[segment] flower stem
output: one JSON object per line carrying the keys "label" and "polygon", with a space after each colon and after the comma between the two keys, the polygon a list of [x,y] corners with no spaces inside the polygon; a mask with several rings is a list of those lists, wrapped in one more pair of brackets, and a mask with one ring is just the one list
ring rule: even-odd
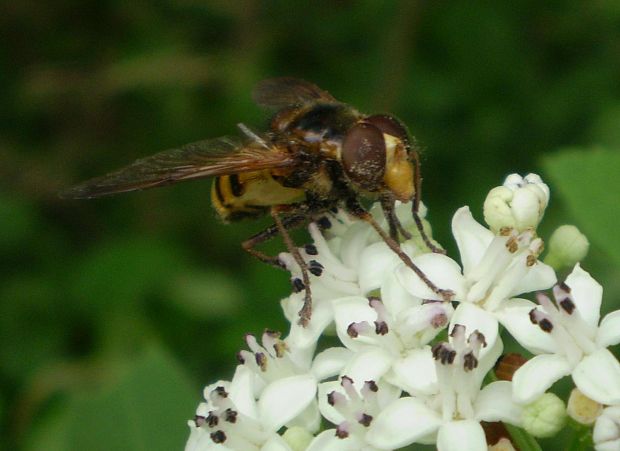
{"label": "flower stem", "polygon": [[522,429],[512,425],[504,423],[505,426],[509,433],[510,433],[511,439],[516,448],[522,451],[542,451],[541,447],[538,443],[535,438]]}

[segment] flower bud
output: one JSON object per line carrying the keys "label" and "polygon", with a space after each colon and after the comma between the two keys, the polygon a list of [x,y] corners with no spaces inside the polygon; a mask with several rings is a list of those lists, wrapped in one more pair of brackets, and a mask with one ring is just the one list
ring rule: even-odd
{"label": "flower bud", "polygon": [[310,432],[303,428],[298,426],[294,426],[289,428],[284,432],[283,437],[285,441],[290,447],[292,451],[302,451],[306,449],[314,437]]}
{"label": "flower bud", "polygon": [[597,450],[614,450],[620,448],[620,406],[611,406],[604,409],[595,424],[593,431],[593,441]]}
{"label": "flower bud", "polygon": [[503,437],[495,444],[488,447],[488,451],[516,451],[516,450],[511,441],[507,438]]}
{"label": "flower bud", "polygon": [[523,428],[529,433],[535,437],[542,438],[553,436],[563,428],[566,420],[566,410],[563,401],[556,395],[552,393],[545,393],[539,398],[525,407],[522,416]]}
{"label": "flower bud", "polygon": [[512,174],[507,177],[503,185],[492,189],[489,193],[484,203],[484,213],[485,221],[496,234],[501,229],[507,227],[515,229],[520,232],[529,228],[536,228],[542,219],[549,200],[549,188],[537,174],[529,174],[523,178],[517,174]]}
{"label": "flower bud", "polygon": [[549,251],[545,259],[545,262],[556,269],[560,269],[564,267],[572,267],[583,259],[587,255],[589,248],[589,242],[585,235],[581,233],[577,227],[572,225],[562,225],[553,232],[549,241]]}
{"label": "flower bud", "polygon": [[585,425],[590,425],[594,423],[600,415],[604,407],[599,403],[587,397],[579,390],[576,388],[572,390],[569,398],[567,408],[567,412],[570,417],[579,423]]}

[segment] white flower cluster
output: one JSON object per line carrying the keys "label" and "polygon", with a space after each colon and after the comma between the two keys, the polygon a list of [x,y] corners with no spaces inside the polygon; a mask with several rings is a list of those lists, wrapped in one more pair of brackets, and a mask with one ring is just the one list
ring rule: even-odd
{"label": "white flower cluster", "polygon": [[[367,223],[349,218],[344,212],[330,213],[308,228],[314,243],[299,249],[312,269],[313,314],[308,326],[298,325],[298,313],[303,303],[303,292],[293,294],[281,302],[291,328],[286,338],[267,330],[259,341],[253,336],[246,336],[247,349],[239,353],[240,362],[231,381],[221,381],[207,387],[194,419],[189,421],[190,434],[185,451],[228,450],[294,451],[345,450],[395,450],[414,443],[435,444],[439,450],[487,450],[487,440],[481,423],[502,422],[526,429],[537,436],[554,435],[562,426],[564,403],[547,399],[545,392],[561,377],[570,375],[575,385],[588,399],[607,407],[597,410],[593,435],[597,450],[620,450],[620,365],[607,348],[620,341],[620,310],[598,321],[603,288],[577,263],[565,281],[557,283],[555,269],[538,259],[543,250],[543,240],[535,233],[549,200],[549,189],[537,175],[510,175],[502,186],[492,189],[485,202],[484,215],[488,228],[475,221],[467,206],[456,211],[451,226],[460,254],[460,263],[442,254],[430,252],[418,234],[407,204],[397,206],[397,216],[413,237],[400,244],[403,250],[436,286],[455,292],[451,303],[440,298],[385,244]],[[489,380],[488,376],[503,352],[502,328],[535,357],[516,370],[512,380]],[[570,256],[585,256],[587,240],[569,233]],[[291,273],[294,288],[301,272],[291,255],[284,253],[279,256]],[[325,348],[319,338],[336,333],[340,345]],[[517,296],[551,289],[552,298],[539,292],[536,303]],[[511,450],[507,436],[496,446]],[[372,214],[387,227],[378,207]],[[554,248],[562,250],[562,238],[555,238]]]}

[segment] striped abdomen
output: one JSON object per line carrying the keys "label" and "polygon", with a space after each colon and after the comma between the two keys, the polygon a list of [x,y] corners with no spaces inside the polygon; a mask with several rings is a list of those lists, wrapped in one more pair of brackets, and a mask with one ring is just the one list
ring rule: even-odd
{"label": "striped abdomen", "polygon": [[247,218],[256,218],[266,213],[271,205],[287,204],[304,200],[305,190],[285,187],[273,179],[269,171],[264,171],[252,172],[220,176],[215,178],[213,182],[211,196],[213,205],[220,217],[226,222],[235,221]]}

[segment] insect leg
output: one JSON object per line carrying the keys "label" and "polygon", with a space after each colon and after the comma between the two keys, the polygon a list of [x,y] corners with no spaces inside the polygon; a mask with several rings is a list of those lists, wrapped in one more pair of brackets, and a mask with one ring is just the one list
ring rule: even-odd
{"label": "insect leg", "polygon": [[346,204],[348,212],[354,216],[369,223],[381,237],[391,250],[396,253],[403,262],[416,273],[416,274],[432,291],[440,296],[447,301],[452,300],[454,293],[450,290],[441,289],[434,284],[424,273],[419,267],[415,265],[407,254],[403,252],[398,243],[385,232],[372,216],[372,215],[363,208],[359,203],[356,198],[350,198]]}
{"label": "insect leg", "polygon": [[414,148],[411,153],[414,164],[414,175],[415,193],[412,202],[412,213],[416,226],[425,245],[434,253],[446,254],[446,251],[438,247],[433,244],[424,230],[422,221],[418,213],[420,204],[421,194],[421,182],[422,180],[420,172],[420,161],[418,153]]}
{"label": "insect leg", "polygon": [[295,245],[282,218],[279,216],[282,209],[290,208],[290,206],[284,206],[280,208],[276,206],[271,207],[271,214],[274,220],[276,226],[281,235],[289,253],[291,253],[301,270],[303,283],[305,292],[304,301],[303,305],[299,313],[300,318],[299,322],[302,326],[306,326],[310,319],[312,311],[312,300],[310,286],[310,281],[308,273],[308,265],[302,257],[298,249]]}
{"label": "insect leg", "polygon": [[[283,269],[284,267],[277,256],[271,256],[255,249],[256,246],[271,239],[280,233],[280,230],[277,225],[272,225],[241,243],[242,248],[247,252],[262,262]],[[288,229],[294,228],[302,224],[307,218],[305,215],[294,215],[283,218],[282,222],[284,227]]]}
{"label": "insect leg", "polygon": [[385,216],[388,222],[390,234],[390,237],[395,241],[399,242],[398,234],[399,232],[406,239],[411,239],[411,234],[403,227],[395,213],[395,201],[393,197],[389,196],[383,196],[380,200],[382,209]]}

